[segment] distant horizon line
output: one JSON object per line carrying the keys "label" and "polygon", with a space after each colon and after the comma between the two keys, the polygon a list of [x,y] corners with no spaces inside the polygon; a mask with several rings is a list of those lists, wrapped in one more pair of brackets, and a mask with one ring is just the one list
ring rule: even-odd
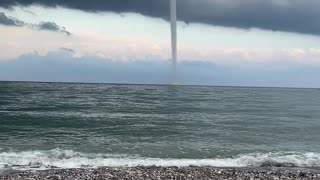
{"label": "distant horizon line", "polygon": [[105,82],[87,82],[67,81],[45,81],[19,80],[0,80],[0,83],[5,82],[30,83],[50,83],[55,84],[53,83],[60,84],[96,84],[115,85],[128,85],[135,86],[133,85],[142,86],[148,85],[151,86],[180,86],[199,87],[213,87],[240,88],[270,88],[289,89],[313,89],[320,90],[320,87],[298,87],[278,86],[258,86],[238,85],[211,85],[183,84],[173,84],[167,83],[169,84],[155,83],[125,83]]}

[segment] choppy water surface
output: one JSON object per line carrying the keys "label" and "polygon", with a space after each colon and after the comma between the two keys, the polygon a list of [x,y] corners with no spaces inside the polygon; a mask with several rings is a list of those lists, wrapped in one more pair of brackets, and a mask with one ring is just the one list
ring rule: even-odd
{"label": "choppy water surface", "polygon": [[128,85],[86,84],[45,83],[0,82],[0,167],[53,167],[110,166],[162,165],[167,166],[171,165],[180,166],[197,165],[226,166],[259,166],[268,163],[274,164],[278,163],[306,167],[320,167],[320,91],[315,89],[261,88],[174,86]]}

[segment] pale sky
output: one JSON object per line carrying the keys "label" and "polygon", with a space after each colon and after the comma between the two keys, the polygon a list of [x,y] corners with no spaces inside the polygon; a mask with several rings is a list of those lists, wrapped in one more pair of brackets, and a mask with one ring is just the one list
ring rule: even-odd
{"label": "pale sky", "polygon": [[[97,9],[98,11],[81,8],[74,8],[69,4],[57,4],[57,7],[44,4],[24,4],[23,0],[17,5],[0,5],[0,80],[30,80],[53,81],[101,82],[140,83],[165,83],[169,81],[166,73],[170,73],[170,67],[164,64],[170,64],[170,27],[166,17],[137,8],[121,10]],[[248,21],[232,21],[227,18],[220,20],[220,16],[227,16],[228,9],[232,8],[240,12],[243,5],[230,0],[225,4],[216,0],[212,0],[212,3],[220,3],[222,7],[228,8],[225,13],[218,14],[218,12],[202,13],[193,9],[189,12],[195,16],[189,17],[182,7],[188,8],[188,1],[180,6],[181,16],[178,22],[178,53],[180,65],[180,84],[233,85],[315,87],[320,87],[320,39],[320,18],[314,17],[314,22],[301,26],[289,24],[284,27],[276,18],[269,24],[264,24],[249,18]],[[88,79],[81,75],[83,63],[88,66],[87,73],[100,71],[93,66],[110,66],[110,63],[116,63],[120,74],[106,70],[98,80],[95,75]],[[50,68],[63,69],[69,69],[64,66],[73,66],[64,77],[60,75],[54,76],[43,71],[39,72],[33,69],[44,68],[44,60],[57,61]],[[296,5],[299,1],[287,0],[270,5],[271,10],[276,14],[279,8],[288,8],[277,18],[285,19],[290,12],[289,7]],[[141,66],[141,70],[133,70],[131,66]],[[253,5],[262,0],[251,0]],[[25,69],[16,68],[24,63]],[[162,73],[157,74],[152,71],[158,71],[160,67]],[[205,71],[201,67],[207,64]],[[300,77],[298,72],[305,73]],[[311,23],[319,23],[316,27]],[[30,66],[35,66],[24,72]],[[158,76],[150,79],[149,76]],[[255,76],[250,79],[246,76]],[[68,78],[71,73],[73,78]],[[249,0],[243,1],[249,4]],[[191,74],[197,74],[197,78]]]}

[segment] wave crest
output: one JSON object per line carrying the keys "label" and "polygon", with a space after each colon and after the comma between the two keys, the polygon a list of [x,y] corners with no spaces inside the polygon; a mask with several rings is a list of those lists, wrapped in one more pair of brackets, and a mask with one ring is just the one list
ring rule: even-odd
{"label": "wave crest", "polygon": [[202,166],[225,167],[245,167],[249,166],[262,167],[271,166],[280,167],[320,167],[320,153],[307,153],[289,152],[267,153],[256,153],[241,155],[231,158],[209,159],[171,159],[149,158],[130,156],[118,154],[88,154],[72,151],[74,150],[67,150],[56,149],[48,151],[44,151],[4,152],[0,153],[0,168],[30,169],[33,168],[41,169],[54,168],[70,168],[93,167],[107,166],[114,167],[119,167],[126,166],[130,167],[139,166],[181,166],[179,167],[188,166]]}

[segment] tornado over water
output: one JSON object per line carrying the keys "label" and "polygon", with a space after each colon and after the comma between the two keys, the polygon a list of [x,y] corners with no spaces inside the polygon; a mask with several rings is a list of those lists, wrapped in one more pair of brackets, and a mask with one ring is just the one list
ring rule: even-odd
{"label": "tornado over water", "polygon": [[176,0],[170,0],[170,10],[171,28],[171,39],[172,57],[173,75],[173,83],[177,82],[176,81],[176,75],[177,57],[177,32],[176,25],[177,15],[177,11]]}

